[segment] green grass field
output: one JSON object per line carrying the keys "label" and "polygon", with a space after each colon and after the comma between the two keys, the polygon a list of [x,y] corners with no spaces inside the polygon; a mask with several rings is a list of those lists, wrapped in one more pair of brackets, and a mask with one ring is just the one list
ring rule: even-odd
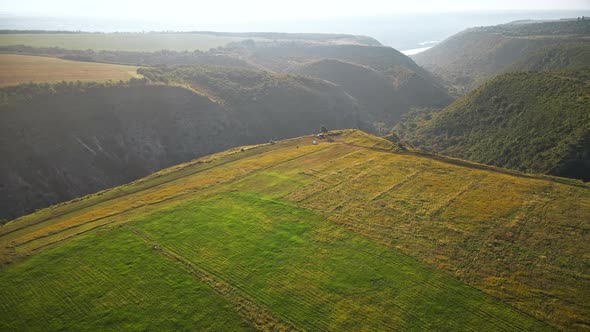
{"label": "green grass field", "polygon": [[85,50],[89,49],[96,50],[136,51],[157,51],[162,50],[185,51],[190,51],[197,50],[206,51],[210,49],[226,45],[231,42],[241,41],[247,38],[221,36],[193,33],[85,33],[76,34],[68,33],[66,34],[0,34],[0,46],[17,45],[23,45],[35,47],[57,47],[76,50]]}
{"label": "green grass field", "polygon": [[115,81],[124,80],[128,80],[134,77],[141,77],[137,73],[137,67],[131,66],[86,62],[72,61],[48,57],[22,55],[0,54],[0,86],[7,86],[33,82],[34,83],[45,83],[67,81],[106,81],[111,80]]}
{"label": "green grass field", "polygon": [[413,330],[536,331],[552,329],[579,330],[588,326],[588,242],[585,236],[590,218],[590,188],[580,182],[541,176],[532,176],[466,162],[398,150],[392,143],[354,131],[333,133],[334,142],[312,145],[310,136],[276,143],[235,149],[167,169],[136,182],[43,210],[0,227],[0,256],[5,263],[0,272],[0,299],[2,329],[22,330],[61,329],[91,330],[127,327],[132,329],[289,330]]}
{"label": "green grass field", "polygon": [[[481,328],[487,330],[545,330],[545,326],[490,297],[451,278],[435,272],[409,257],[388,249],[326,220],[317,214],[284,202],[246,193],[226,193],[202,197],[132,220],[122,227],[86,235],[57,248],[48,250],[19,265],[6,269],[0,278],[4,286],[0,292],[10,325],[4,326],[18,330],[43,326],[50,320],[53,328],[92,329],[102,325],[154,330],[169,329],[212,328],[230,331],[242,326],[238,317],[239,297],[245,297],[272,311],[273,316],[259,323],[265,330],[278,323],[270,324],[272,317],[281,324],[301,330],[449,330]],[[199,277],[193,277],[185,270],[188,265],[218,279],[208,290]],[[236,289],[235,293],[218,290],[217,282],[227,283]],[[256,319],[244,314],[243,320],[250,323]],[[235,311],[229,310],[227,303],[233,304]],[[174,258],[161,253],[170,252]]]}
{"label": "green grass field", "polygon": [[46,330],[69,330],[73,331],[96,330],[100,326],[102,330],[190,330],[195,326],[222,331],[252,330],[247,324],[243,323],[230,304],[204,283],[193,277],[185,267],[158,255],[140,238],[127,231],[116,231],[77,238],[60,247],[45,252],[21,264],[2,271],[0,279],[4,285],[0,291],[2,316],[0,329],[5,331]]}

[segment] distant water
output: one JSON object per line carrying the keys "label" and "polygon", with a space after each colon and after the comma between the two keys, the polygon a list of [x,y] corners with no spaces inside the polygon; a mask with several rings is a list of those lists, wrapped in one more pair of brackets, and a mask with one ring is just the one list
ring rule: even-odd
{"label": "distant water", "polygon": [[411,56],[409,55],[414,55],[427,50],[433,47],[434,46],[427,46],[429,47],[424,47],[411,49],[407,50],[402,50],[401,52],[406,55]]}
{"label": "distant water", "polygon": [[61,17],[29,17],[0,14],[0,29],[35,30],[60,30],[102,32],[182,31],[228,31],[237,32],[254,31],[318,33],[342,33],[372,36],[383,44],[401,50],[407,54],[415,54],[428,48],[456,33],[469,27],[493,25],[526,19],[554,19],[583,16],[590,16],[590,10],[585,11],[510,11],[490,12],[476,12],[400,15],[373,17],[336,18],[321,20],[263,21],[226,24],[201,24],[193,22],[177,22],[134,20],[125,20]]}
{"label": "distant water", "polygon": [[417,44],[424,46],[422,47],[416,48],[400,51],[404,54],[410,56],[410,55],[414,55],[427,50],[431,48],[441,41],[428,41],[424,42],[421,42]]}

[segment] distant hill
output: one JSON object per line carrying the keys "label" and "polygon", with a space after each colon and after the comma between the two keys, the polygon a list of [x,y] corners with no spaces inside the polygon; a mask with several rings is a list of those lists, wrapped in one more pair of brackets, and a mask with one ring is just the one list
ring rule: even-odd
{"label": "distant hill", "polygon": [[344,34],[322,33],[292,33],[270,32],[225,32],[201,31],[193,33],[198,33],[219,36],[235,37],[277,41],[302,41],[319,43],[324,44],[353,44],[371,46],[383,46],[380,42],[374,38],[368,36]]}
{"label": "distant hill", "polygon": [[454,35],[430,49],[412,56],[416,63],[441,76],[460,90],[468,90],[477,86],[487,79],[502,72],[515,62],[524,58],[534,52],[551,45],[575,42],[590,42],[590,20],[582,21],[562,21],[541,22],[531,21],[520,21],[496,26],[472,28]]}
{"label": "distant hill", "polygon": [[96,51],[106,50],[111,51],[128,51],[132,52],[169,50],[182,52],[198,50],[205,51],[226,45],[230,43],[253,39],[273,41],[277,40],[288,41],[298,40],[316,43],[340,44],[381,45],[378,41],[370,37],[341,34],[295,33],[265,33],[253,32],[241,33],[202,31],[188,32],[133,32],[97,33],[77,31],[64,33],[63,31],[38,31],[0,30],[0,45],[5,46],[23,45],[33,47],[47,48],[58,47],[67,49],[82,50],[92,49]]}
{"label": "distant hill", "polygon": [[[75,50],[52,47],[33,47],[21,45],[0,46],[0,53],[30,54],[57,57],[70,60],[113,63],[142,66],[210,65],[256,69],[282,73],[291,73],[323,79],[342,86],[347,86],[346,91],[353,96],[360,98],[359,102],[367,106],[369,113],[374,115],[370,122],[384,124],[389,127],[395,123],[401,115],[414,108],[427,107],[440,108],[448,105],[454,99],[440,79],[418,65],[411,59],[393,48],[385,47],[362,36],[319,34],[245,33],[227,33],[207,32],[211,35],[224,37],[253,37],[204,52],[198,50],[187,52],[164,50],[151,52],[111,50]],[[379,78],[371,86],[379,91],[367,92],[366,88],[350,81],[361,79],[368,83],[376,74]],[[363,79],[353,75],[361,68]]]}
{"label": "distant hill", "polygon": [[372,116],[372,119],[376,122],[392,123],[398,121],[401,115],[409,111],[410,107],[444,107],[453,100],[445,91],[425,78],[405,67],[398,66],[384,73],[379,72],[369,67],[334,59],[324,59],[303,64],[299,67],[294,68],[291,72],[301,75],[319,78],[339,85],[362,104]]}
{"label": "distant hill", "polygon": [[[36,212],[0,226],[0,330],[121,330],[130,329],[249,331],[523,331],[582,330],[590,324],[590,310],[586,304],[590,285],[587,266],[590,244],[586,238],[590,216],[590,187],[574,180],[522,173],[400,148],[398,144],[355,130],[329,131],[327,141],[309,135],[270,144],[239,147],[168,168],[138,181]],[[84,142],[98,153],[91,139]]]}
{"label": "distant hill", "polygon": [[242,33],[205,31],[183,32],[130,32],[100,33],[77,31],[53,31],[33,30],[29,31],[23,30],[0,30],[0,46],[13,46],[20,45],[29,47],[48,48],[56,47],[74,50],[117,51],[136,52],[149,52],[165,50],[182,52],[186,51],[191,52],[196,50],[205,51],[237,42],[254,40],[263,41],[304,41],[313,43],[332,44],[351,44],[381,46],[378,41],[370,37],[345,34],[297,33],[249,32]]}
{"label": "distant hill", "polygon": [[501,75],[478,88],[440,112],[417,117],[402,126],[398,127],[399,134],[415,145],[453,156],[493,165],[531,172],[545,173],[590,181],[590,96],[590,69],[582,70],[525,72],[517,72]]}
{"label": "distant hill", "polygon": [[[323,36],[338,39],[331,35],[302,34],[303,40],[265,42],[250,40],[234,43],[226,47],[208,51],[179,52],[166,50],[154,52],[103,51],[85,50],[71,50],[60,48],[36,48],[25,46],[0,46],[0,52],[23,54],[35,54],[58,57],[64,59],[84,61],[129,64],[143,66],[210,65],[256,69],[284,73],[290,73],[323,79],[344,87],[347,92],[359,100],[373,116],[370,122],[393,124],[398,120],[400,115],[415,107],[433,107],[438,108],[446,106],[454,99],[440,81],[429,72],[418,66],[408,57],[389,47],[333,43],[319,38]],[[300,34],[287,34],[291,38],[296,38]],[[277,39],[284,34],[276,34]],[[359,79],[365,83],[358,85]],[[339,40],[343,42],[348,39]]]}
{"label": "distant hill", "polygon": [[0,218],[12,218],[52,204],[131,181],[165,167],[238,145],[259,143],[318,131],[322,124],[330,128],[363,127],[363,115],[355,100],[338,87],[320,80],[245,69],[238,71],[225,67],[188,67],[168,72],[163,69],[144,70],[144,74],[153,80],[153,85],[144,85],[140,79],[127,84],[112,85],[69,83],[53,85],[35,85],[0,88],[0,154],[4,157],[0,167]]}
{"label": "distant hill", "polygon": [[257,66],[278,72],[295,73],[323,79],[342,86],[350,94],[356,97],[375,114],[387,114],[378,118],[377,122],[386,122],[390,124],[398,119],[400,115],[415,107],[444,107],[454,99],[439,79],[412,61],[409,57],[390,47],[355,45],[330,45],[301,42],[253,42],[249,43],[235,43],[219,50],[220,54],[232,55]]}
{"label": "distant hill", "polygon": [[369,67],[380,72],[384,72],[398,66],[402,66],[422,74],[430,74],[421,68],[410,58],[398,51],[390,47],[347,44],[328,44],[312,43],[305,41],[279,41],[275,42],[255,41],[249,41],[232,43],[215,51],[230,54],[235,54],[254,63],[275,71],[288,71],[291,67],[315,60],[328,59],[336,59]]}
{"label": "distant hill", "polygon": [[109,50],[98,51],[90,49],[84,50],[75,50],[56,47],[35,47],[20,45],[15,45],[11,46],[0,46],[0,53],[30,55],[36,55],[61,58],[66,60],[122,64],[144,66],[169,65],[219,65],[231,67],[247,67],[251,68],[256,66],[245,61],[233,56],[211,52],[205,52],[196,50],[191,52],[184,52],[165,50],[151,52],[139,51],[117,51]]}
{"label": "distant hill", "polygon": [[590,42],[583,43],[561,44],[546,47],[536,52],[532,53],[523,59],[518,61],[509,67],[506,71],[547,70],[556,70],[571,69],[590,68]]}

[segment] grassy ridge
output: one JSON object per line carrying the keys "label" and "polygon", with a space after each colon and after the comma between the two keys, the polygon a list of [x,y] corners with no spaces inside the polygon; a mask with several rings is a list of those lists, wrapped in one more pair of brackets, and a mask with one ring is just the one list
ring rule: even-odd
{"label": "grassy ridge", "polygon": [[[140,181],[21,218],[0,228],[1,258],[12,261],[0,273],[5,279],[15,278],[10,272],[78,237],[94,237],[106,229],[113,233],[130,231],[151,245],[155,244],[181,265],[190,266],[201,282],[212,276],[237,292],[218,292],[236,308],[236,295],[272,312],[268,321],[308,329],[455,329],[518,330],[540,330],[547,328],[506,304],[559,328],[573,330],[588,326],[587,288],[587,244],[583,237],[590,217],[590,189],[583,184],[566,185],[541,176],[524,177],[466,163],[462,167],[443,159],[399,151],[395,144],[354,131],[333,133],[334,142],[312,145],[309,137],[232,151],[163,171]],[[504,301],[505,305],[444,275],[448,274]]]}
{"label": "grassy ridge", "polygon": [[39,83],[69,81],[89,81],[126,80],[139,77],[136,72],[138,67],[108,64],[94,63],[71,61],[47,57],[20,55],[0,54],[0,86],[6,86],[32,82]]}

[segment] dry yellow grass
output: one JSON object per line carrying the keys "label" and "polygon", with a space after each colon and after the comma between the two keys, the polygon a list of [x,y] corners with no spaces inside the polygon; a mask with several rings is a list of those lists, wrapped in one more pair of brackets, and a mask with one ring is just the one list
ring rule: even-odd
{"label": "dry yellow grass", "polygon": [[140,77],[136,72],[138,67],[132,66],[75,61],[65,60],[56,58],[36,56],[7,54],[0,54],[0,86],[7,86],[30,82],[37,83],[48,83],[66,81],[92,81],[127,80],[133,77]]}

